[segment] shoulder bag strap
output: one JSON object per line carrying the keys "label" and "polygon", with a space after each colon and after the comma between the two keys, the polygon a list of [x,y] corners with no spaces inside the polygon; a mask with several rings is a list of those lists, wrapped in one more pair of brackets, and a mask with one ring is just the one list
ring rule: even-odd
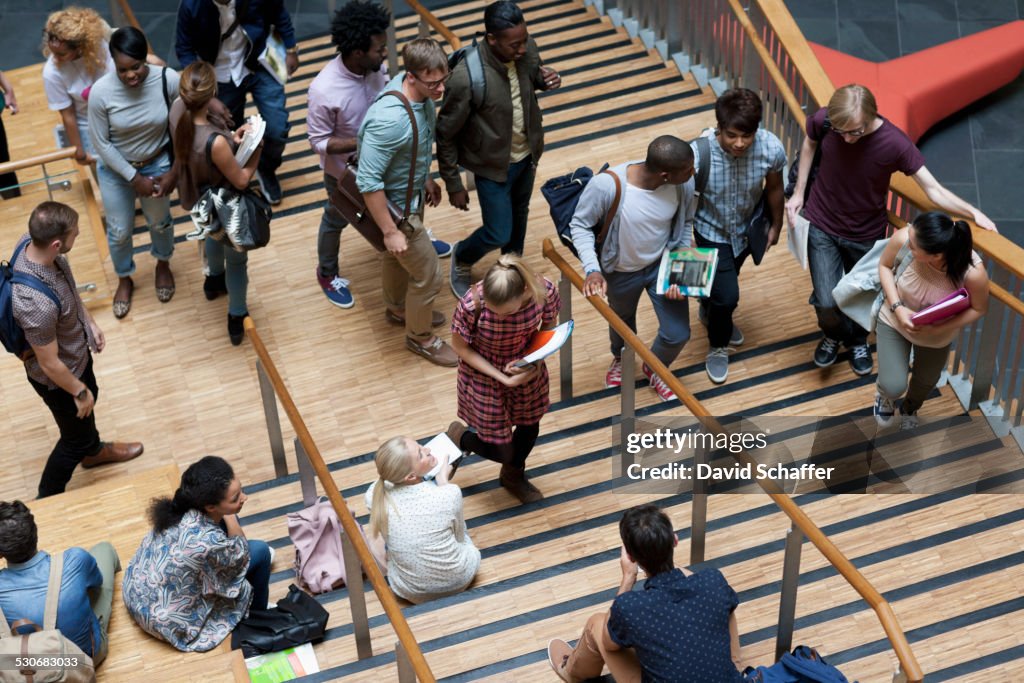
{"label": "shoulder bag strap", "polygon": [[0,640],[9,637],[14,637],[11,630],[8,626],[6,617],[1,607],[0,609]]}
{"label": "shoulder bag strap", "polygon": [[57,628],[57,616],[60,590],[63,566],[63,552],[51,554],[50,559],[51,563],[49,576],[49,580],[45,602],[43,625],[44,630],[53,630]]}
{"label": "shoulder bag strap", "polygon": [[709,139],[706,136],[702,135],[695,140],[698,150],[700,164],[697,170],[695,181],[695,191],[702,194],[706,189],[709,178],[711,165],[711,148]]}
{"label": "shoulder bag strap", "polygon": [[908,243],[905,242],[898,252],[894,280],[897,282],[903,273],[913,260]]}
{"label": "shoulder bag strap", "polygon": [[482,301],[480,296],[478,293],[476,283],[471,286],[472,297],[474,305],[474,328],[475,330],[478,326],[479,319],[482,313]]}
{"label": "shoulder bag strap", "polygon": [[414,191],[414,186],[418,148],[418,128],[413,110],[407,97],[401,92],[397,90],[391,90],[382,94],[382,96],[393,96],[399,99],[403,104],[410,119],[412,131],[412,155],[406,193],[406,200],[402,217],[403,221],[407,219],[410,213]]}
{"label": "shoulder bag strap", "polygon": [[617,212],[621,197],[621,182],[617,174],[609,169],[605,169],[600,172],[605,173],[612,177],[615,187],[615,192],[612,203],[606,215],[601,229],[596,239],[596,244],[603,244],[610,228],[610,225]]}

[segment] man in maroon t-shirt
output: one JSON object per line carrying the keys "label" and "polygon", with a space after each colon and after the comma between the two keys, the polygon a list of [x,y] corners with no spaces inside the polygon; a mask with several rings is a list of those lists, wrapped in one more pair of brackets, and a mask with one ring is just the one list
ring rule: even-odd
{"label": "man in maroon t-shirt", "polygon": [[[791,224],[801,211],[810,224],[807,250],[813,288],[809,303],[815,307],[819,326],[824,335],[814,353],[814,362],[819,368],[834,364],[841,343],[851,350],[849,361],[855,374],[865,375],[871,372],[873,364],[867,341],[868,332],[844,315],[835,305],[832,290],[838,282],[879,239],[885,237],[888,223],[886,200],[891,175],[898,171],[912,177],[936,205],[955,215],[972,218],[979,227],[995,230],[995,226],[987,216],[939,184],[925,166],[923,155],[902,130],[879,115],[874,97],[867,88],[852,83],[836,90],[827,106],[808,118],[793,195],[787,202],[786,207]],[[812,160],[819,143],[821,147],[820,164],[805,205],[804,196]]]}

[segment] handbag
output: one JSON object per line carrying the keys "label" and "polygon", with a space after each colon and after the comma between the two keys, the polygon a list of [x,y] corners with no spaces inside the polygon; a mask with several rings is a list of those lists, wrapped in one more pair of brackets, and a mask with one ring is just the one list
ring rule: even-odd
{"label": "handbag", "polygon": [[[219,184],[205,190],[190,213],[197,229],[185,236],[190,240],[211,237],[222,240],[226,237],[236,251],[248,251],[266,246],[270,240],[271,205],[259,190],[250,187],[242,191]],[[212,147],[215,137],[223,133],[212,133],[206,141],[206,161],[212,166]],[[211,220],[215,214],[217,221]]]}
{"label": "handbag", "polygon": [[297,512],[287,514],[288,533],[295,547],[295,569],[298,582],[304,588],[315,594],[326,592],[345,584],[347,580],[342,548],[343,530],[335,510],[326,498],[321,496],[311,505]]}
{"label": "handbag", "polygon": [[274,652],[322,640],[325,634],[329,613],[319,602],[293,584],[289,586],[288,595],[280,600],[274,608],[265,610],[251,609],[248,614],[232,632],[231,649],[241,649],[246,658],[269,652]]}
{"label": "handbag", "polygon": [[[876,241],[874,245],[837,284],[832,291],[833,298],[838,308],[848,317],[862,328],[871,332],[875,330],[878,314],[884,300],[879,274],[879,262],[882,253],[889,242],[890,237]],[[913,259],[906,242],[898,252],[895,265],[895,276],[897,280]]]}
{"label": "handbag", "polygon": [[[337,183],[338,195],[332,198],[333,205],[350,224],[379,252],[386,251],[383,233],[366,206],[365,201],[356,183],[356,176],[358,168],[358,152],[348,158],[346,167]],[[402,102],[410,119],[412,130],[412,155],[406,191],[405,209],[400,212],[391,201],[386,202],[393,221],[401,229],[408,219],[413,199],[419,136],[415,116],[408,100],[404,94],[398,91],[386,91],[379,96],[394,96]]]}

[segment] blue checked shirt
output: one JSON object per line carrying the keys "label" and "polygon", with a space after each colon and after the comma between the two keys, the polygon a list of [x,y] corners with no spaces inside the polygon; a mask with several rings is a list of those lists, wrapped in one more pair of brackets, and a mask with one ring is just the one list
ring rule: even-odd
{"label": "blue checked shirt", "polygon": [[[723,150],[712,130],[708,129],[701,135],[710,138],[711,166],[707,184],[695,216],[694,227],[701,236],[710,241],[731,244],[735,256],[747,248],[747,238],[744,225],[762,195],[764,181],[769,172],[783,173],[787,160],[782,143],[775,135],[763,129],[757,129],[754,142],[743,157],[736,158]],[[695,158],[694,168],[699,168],[706,161],[700,158],[696,142],[691,142]]]}

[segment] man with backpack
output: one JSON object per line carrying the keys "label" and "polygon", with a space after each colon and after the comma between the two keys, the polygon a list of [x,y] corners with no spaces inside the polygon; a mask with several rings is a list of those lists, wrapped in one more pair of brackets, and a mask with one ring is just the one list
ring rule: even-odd
{"label": "man with backpack", "polygon": [[484,13],[485,39],[479,45],[466,49],[453,69],[438,119],[437,134],[437,152],[440,175],[444,181],[451,205],[468,212],[469,196],[460,176],[459,165],[474,174],[483,225],[455,246],[450,266],[450,284],[455,297],[462,299],[472,282],[471,268],[489,251],[500,248],[501,253],[523,253],[530,200],[537,166],[543,149],[543,134],[541,114],[535,91],[557,89],[561,84],[560,76],[552,69],[542,66],[537,46],[530,37],[520,8],[508,0],[499,0],[488,5]]}
{"label": "man with backpack", "polygon": [[78,214],[71,207],[47,200],[36,207],[29,218],[29,234],[20,239],[11,265],[15,274],[27,275],[33,284],[10,283],[10,316],[23,333],[28,347],[21,355],[30,383],[50,410],[61,435],[47,460],[38,488],[40,498],[63,492],[77,464],[87,468],[110,463],[128,461],[142,454],[143,444],[101,442],[95,423],[94,407],[98,393],[91,351],[101,352],[105,344],[104,335],[79,296],[66,254],[71,250],[79,233]]}
{"label": "man with backpack", "polygon": [[[753,257],[758,263],[765,251],[778,242],[783,220],[783,173],[786,163],[786,154],[781,141],[772,133],[760,127],[763,105],[758,95],[749,89],[739,88],[726,91],[717,99],[715,108],[717,127],[690,143],[694,151],[699,200],[694,222],[694,240],[697,247],[718,248],[718,264],[710,296],[700,300],[699,317],[708,329],[709,350],[705,363],[706,372],[714,383],[724,383],[728,374],[728,348],[743,344],[744,336],[731,317],[739,301],[738,275],[742,265],[755,248],[761,248]],[[761,204],[768,221],[751,227],[750,218]],[[752,235],[749,230],[765,230],[768,234]]]}
{"label": "man with backpack", "polygon": [[[115,573],[121,568],[116,549],[108,542],[99,543],[89,551],[75,547],[66,549],[61,556],[59,590],[57,595],[49,595],[53,557],[37,548],[38,532],[32,513],[22,501],[0,502],[0,556],[6,560],[8,566],[0,571],[0,608],[5,618],[0,626],[8,631],[15,622],[26,620],[18,629],[18,633],[32,633],[31,625],[35,625],[46,631],[55,627],[63,638],[77,646],[97,667],[105,659],[108,649],[108,631],[112,605]],[[37,649],[28,649],[33,657],[60,656],[70,659],[75,652],[65,645],[53,651],[43,652]],[[51,604],[55,609],[56,624],[46,624],[45,611]],[[29,648],[40,647],[32,641],[46,633],[30,637]],[[19,637],[14,642],[21,648]]]}
{"label": "man with backpack", "polygon": [[[575,648],[558,638],[548,644],[549,663],[560,678],[570,683],[599,677],[606,664],[616,682],[655,681],[741,683],[744,679],[736,667],[741,654],[735,610],[738,605],[738,596],[718,569],[710,568],[692,572],[674,567],[673,553],[678,541],[669,518],[654,504],[629,508],[618,523],[622,546],[619,562],[622,576],[617,594],[608,611],[591,615]],[[641,567],[647,577],[642,590],[633,590]]]}
{"label": "man with backpack", "polygon": [[[676,137],[663,135],[650,142],[645,160],[625,163],[598,174],[584,187],[570,222],[571,236],[585,270],[584,295],[607,296],[610,308],[635,332],[637,307],[642,292],[646,290],[659,322],[658,334],[650,350],[667,366],[671,365],[689,339],[690,333],[688,301],[675,284],[663,295],[656,292],[657,276],[664,249],[690,245],[695,209],[693,153],[689,145]],[[606,374],[605,385],[609,387],[621,386],[621,357],[624,341],[613,329],[609,328],[613,360]],[[675,393],[644,363],[643,372],[662,401],[675,400]],[[596,231],[608,220],[608,228],[602,244],[596,244]]]}

